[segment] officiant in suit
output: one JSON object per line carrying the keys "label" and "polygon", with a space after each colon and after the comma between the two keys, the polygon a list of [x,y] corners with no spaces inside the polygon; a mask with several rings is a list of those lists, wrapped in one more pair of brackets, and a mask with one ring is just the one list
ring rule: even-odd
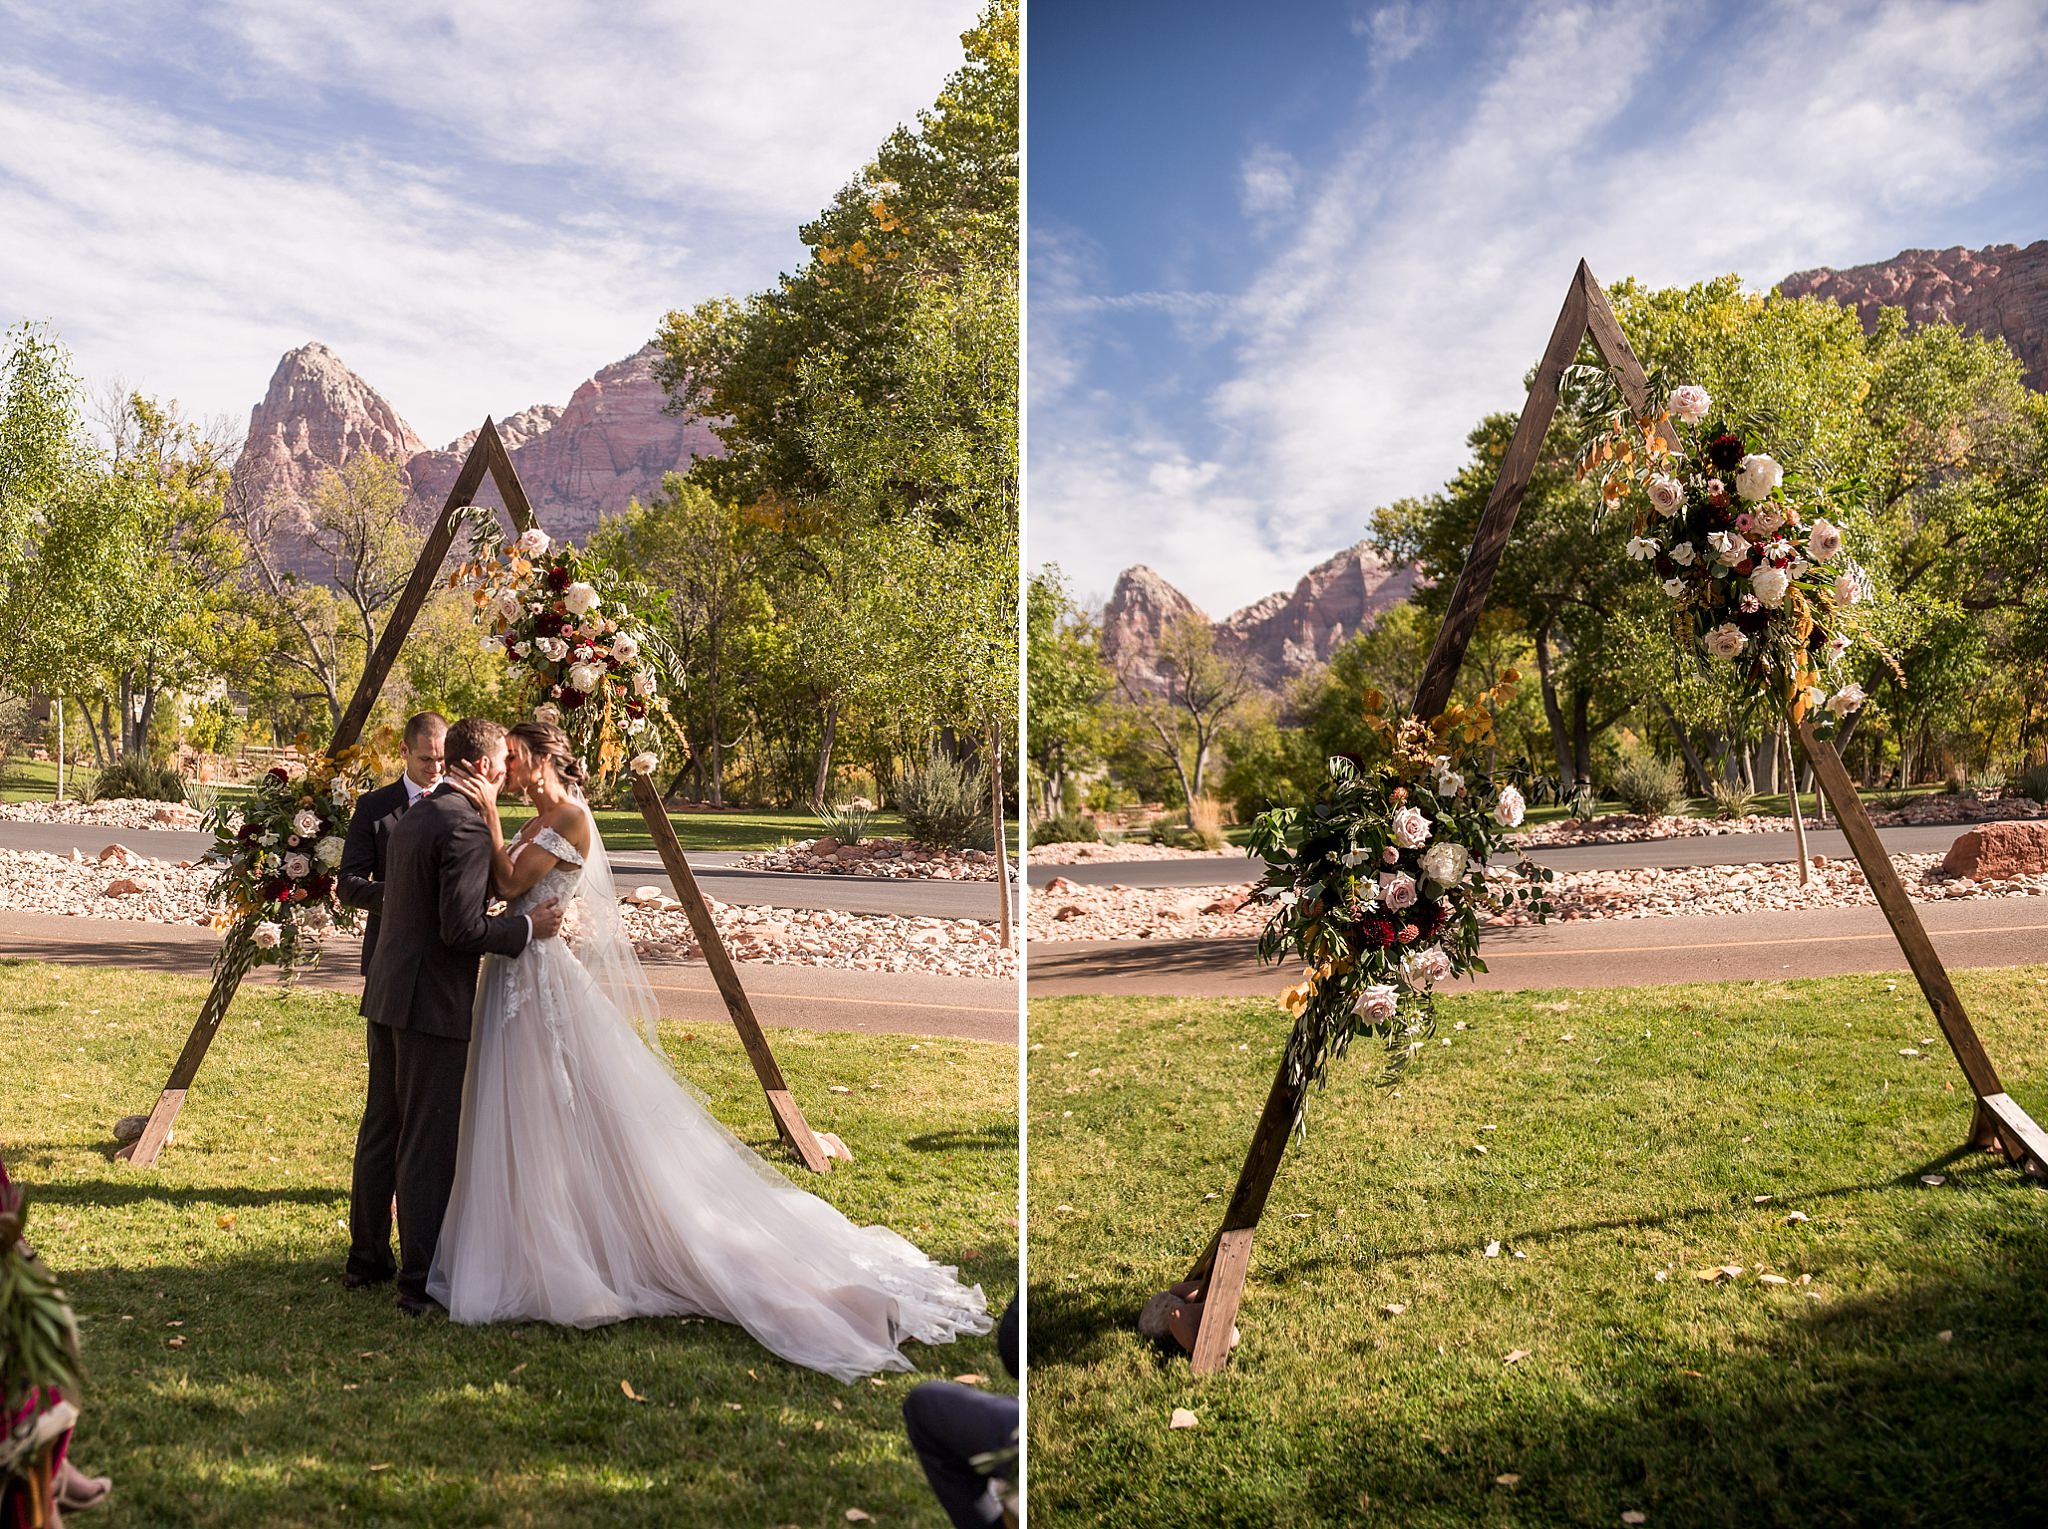
{"label": "officiant in suit", "polygon": [[[352,815],[338,872],[337,891],[341,902],[368,912],[362,951],[362,970],[367,978],[380,932],[389,833],[403,814],[438,785],[443,775],[447,721],[430,710],[415,715],[406,723],[401,750],[404,769],[398,779],[359,798]],[[344,1271],[344,1285],[351,1288],[391,1281],[397,1269],[391,1250],[391,1203],[395,1193],[399,1114],[389,1029],[367,1025],[369,1065],[367,1097],[355,1155],[351,1210],[351,1247]]]}

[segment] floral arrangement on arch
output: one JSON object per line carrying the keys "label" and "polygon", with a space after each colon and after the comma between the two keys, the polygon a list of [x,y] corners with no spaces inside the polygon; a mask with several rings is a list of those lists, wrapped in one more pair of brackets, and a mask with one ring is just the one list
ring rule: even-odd
{"label": "floral arrangement on arch", "polygon": [[207,856],[221,867],[207,894],[219,908],[214,924],[228,932],[218,960],[242,967],[273,963],[282,967],[287,981],[317,963],[322,942],[337,929],[358,929],[361,914],[339,901],[336,876],[356,799],[368,788],[373,757],[371,749],[353,747],[333,756],[316,756],[298,773],[279,764],[257,779],[244,800],[220,802],[203,820],[216,839]]}
{"label": "floral arrangement on arch", "polygon": [[1522,883],[1497,893],[1488,885],[1487,864],[1523,820],[1526,803],[1516,785],[1489,772],[1497,714],[1519,679],[1512,669],[1470,706],[1454,704],[1436,719],[1388,719],[1380,692],[1366,693],[1366,718],[1378,744],[1373,761],[1349,754],[1330,759],[1323,798],[1309,805],[1268,810],[1253,824],[1249,846],[1267,868],[1252,897],[1274,907],[1259,940],[1260,959],[1271,962],[1293,955],[1304,962],[1306,973],[1280,1000],[1295,1019],[1285,1061],[1299,1124],[1310,1083],[1323,1083],[1327,1067],[1361,1031],[1383,1040],[1392,1071],[1421,1048],[1434,1030],[1434,988],[1446,980],[1487,969],[1478,953],[1479,915],[1521,900],[1541,919],[1550,911],[1541,890],[1553,873],[1522,859]]}
{"label": "floral arrangement on arch", "polygon": [[663,700],[648,649],[653,640],[618,599],[618,580],[565,543],[556,543],[540,528],[529,529],[507,544],[494,517],[478,520],[471,557],[452,580],[471,589],[475,620],[484,627],[483,650],[502,654],[520,676],[523,703],[536,719],[561,726],[596,783],[610,782],[626,762],[629,745],[642,746],[634,767],[652,769],[659,753],[649,729],[659,721],[681,744],[682,735]]}
{"label": "floral arrangement on arch", "polygon": [[1732,424],[1709,423],[1715,403],[1704,387],[1675,387],[1661,413],[1632,419],[1617,411],[1578,465],[1578,477],[1599,479],[1602,510],[1633,509],[1633,533],[1625,549],[1631,558],[1650,565],[1671,603],[1673,633],[1682,647],[1702,660],[1739,666],[1750,684],[1773,695],[1796,723],[1812,715],[1823,732],[1859,709],[1867,699],[1860,685],[1842,676],[1842,660],[1856,637],[1862,637],[1898,672],[1856,612],[1872,594],[1869,578],[1847,550],[1842,531],[1825,516],[1826,500],[1819,490],[1787,482],[1783,467]]}

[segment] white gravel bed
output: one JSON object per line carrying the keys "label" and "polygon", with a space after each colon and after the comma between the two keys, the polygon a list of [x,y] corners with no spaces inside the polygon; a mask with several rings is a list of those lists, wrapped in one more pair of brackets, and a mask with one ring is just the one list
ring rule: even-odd
{"label": "white gravel bed", "polygon": [[[963,976],[1013,978],[1017,971],[1016,952],[999,947],[995,925],[981,921],[732,905],[711,900],[712,913],[733,959],[878,971],[914,971]],[[0,851],[0,909],[164,925],[207,926],[213,916],[204,895],[215,874],[211,866],[164,861],[121,850],[102,860],[80,853],[64,856],[32,851]],[[640,904],[628,899],[623,913],[637,947],[648,959],[691,960],[702,958],[684,915],[673,899],[656,893]]]}
{"label": "white gravel bed", "polygon": [[202,815],[190,805],[137,799],[112,799],[91,803],[42,801],[0,804],[0,819],[33,823],[90,825],[136,829],[199,829]]}
{"label": "white gravel bed", "polygon": [[928,847],[918,841],[890,838],[865,839],[854,845],[843,845],[834,838],[826,837],[798,843],[772,852],[758,852],[737,857],[731,864],[740,868],[784,873],[850,875],[890,879],[921,879],[994,882],[996,871],[994,855],[981,850],[949,851]]}
{"label": "white gravel bed", "polygon": [[[1509,840],[1509,844],[1535,848],[1752,833],[1790,833],[1794,826],[1789,815],[1751,815],[1729,820],[1673,815],[1647,817],[1633,814],[1610,814],[1581,822],[1567,820],[1532,826]],[[1873,824],[1879,827],[1946,825],[1962,827],[1984,822],[2048,818],[2048,806],[2025,798],[1983,798],[1939,796],[1917,799],[1897,811],[1868,807]],[[1803,820],[1808,831],[1837,826],[1831,814],[1825,822],[1810,814]]]}
{"label": "white gravel bed", "polygon": [[[1689,868],[1639,868],[1561,873],[1548,887],[1552,923],[1604,918],[1638,919],[1690,915],[1750,915],[1779,911],[1875,904],[1875,900],[1854,860],[1825,860],[1812,868],[1810,883],[1800,886],[1796,864],[1786,862]],[[1242,901],[1252,884],[1156,889],[1078,884],[1061,878],[1032,893],[1029,909],[1030,939],[1035,942],[1256,937],[1271,912],[1266,905]],[[1910,896],[1918,901],[2048,895],[2048,874],[1982,882],[1943,873],[1940,854],[1910,854],[1891,857]],[[1534,923],[1533,916],[1519,908],[1484,921],[1494,927]],[[1520,879],[1506,870],[1497,873],[1510,882]]]}
{"label": "white gravel bed", "polygon": [[1186,849],[1148,843],[1069,842],[1029,846],[1028,860],[1035,865],[1053,865],[1153,861],[1211,857],[1232,852],[1232,845],[1216,851]]}

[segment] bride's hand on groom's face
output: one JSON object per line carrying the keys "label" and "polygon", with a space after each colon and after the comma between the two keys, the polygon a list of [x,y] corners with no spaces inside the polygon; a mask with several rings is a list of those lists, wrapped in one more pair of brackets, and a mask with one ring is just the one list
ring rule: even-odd
{"label": "bride's hand on groom's face", "polygon": [[456,765],[447,772],[445,779],[448,784],[484,809],[494,808],[502,783],[480,773],[472,762],[465,761]]}

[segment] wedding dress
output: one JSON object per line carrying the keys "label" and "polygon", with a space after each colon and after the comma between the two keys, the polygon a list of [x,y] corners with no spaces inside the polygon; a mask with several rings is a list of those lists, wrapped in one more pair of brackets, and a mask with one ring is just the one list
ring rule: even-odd
{"label": "wedding dress", "polygon": [[459,1324],[530,1319],[585,1328],[635,1317],[694,1314],[740,1325],[764,1346],[793,1363],[848,1381],[877,1371],[913,1368],[897,1346],[910,1337],[932,1345],[991,1327],[983,1294],[886,1227],[857,1227],[828,1203],[797,1187],[738,1140],[671,1070],[655,1036],[656,1005],[623,926],[602,845],[594,829],[589,866],[568,839],[546,828],[531,842],[560,862],[511,906],[516,914],[552,896],[570,913],[562,936],[536,941],[516,958],[485,956],[474,1019],[454,1186],[427,1287]]}

